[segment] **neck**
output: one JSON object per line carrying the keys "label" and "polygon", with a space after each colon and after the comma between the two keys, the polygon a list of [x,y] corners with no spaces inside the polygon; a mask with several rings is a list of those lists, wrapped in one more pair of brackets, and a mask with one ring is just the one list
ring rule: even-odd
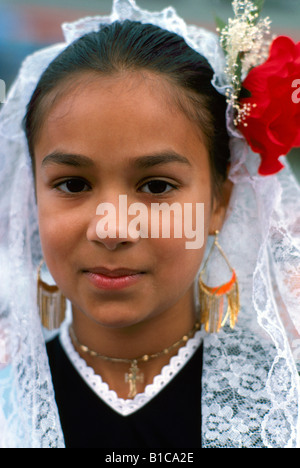
{"label": "neck", "polygon": [[[72,326],[74,333],[72,340],[75,347],[81,356],[94,371],[101,376],[111,389],[115,390],[119,397],[123,398],[134,397],[135,390],[139,393],[144,391],[145,386],[152,383],[153,379],[169,361],[171,357],[177,354],[179,349],[185,342],[182,336],[194,333],[193,327],[196,321],[196,315],[194,307],[181,310],[181,308],[160,314],[146,321],[127,327],[117,328],[105,327],[91,320],[85,315],[73,308],[73,322]],[[156,355],[153,358],[139,361],[133,392],[129,396],[129,386],[136,369],[132,364],[133,361],[145,355]],[[79,343],[98,354],[112,359],[102,359],[84,350]],[[131,363],[123,361],[131,359]],[[161,353],[164,349],[167,352]],[[143,373],[143,380],[140,378]]]}

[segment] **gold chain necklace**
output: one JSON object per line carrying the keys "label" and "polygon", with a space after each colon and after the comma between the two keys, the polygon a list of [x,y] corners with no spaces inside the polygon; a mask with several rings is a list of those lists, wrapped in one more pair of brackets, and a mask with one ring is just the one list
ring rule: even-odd
{"label": "gold chain necklace", "polygon": [[196,322],[192,330],[187,334],[186,334],[179,340],[174,343],[169,347],[159,352],[152,354],[145,354],[137,358],[133,359],[119,358],[115,358],[103,355],[97,352],[90,349],[79,341],[75,333],[72,324],[69,329],[71,337],[78,347],[82,352],[96,358],[111,362],[120,363],[125,363],[130,364],[129,372],[125,374],[125,382],[129,384],[129,391],[128,398],[133,398],[137,393],[137,388],[136,386],[137,382],[144,382],[144,375],[138,367],[138,362],[147,362],[160,356],[169,354],[174,349],[183,345],[194,335],[196,331],[200,329],[200,325],[199,322]]}

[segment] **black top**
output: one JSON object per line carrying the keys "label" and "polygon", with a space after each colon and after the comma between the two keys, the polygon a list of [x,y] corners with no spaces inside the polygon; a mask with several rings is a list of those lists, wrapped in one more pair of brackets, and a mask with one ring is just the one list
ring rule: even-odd
{"label": "black top", "polygon": [[52,375],[56,398],[67,448],[201,448],[201,385],[202,363],[202,344],[186,364],[168,384],[153,398],[144,406],[130,415],[123,416],[114,411],[94,393],[81,377],[63,350],[58,337],[47,344],[47,348]]}

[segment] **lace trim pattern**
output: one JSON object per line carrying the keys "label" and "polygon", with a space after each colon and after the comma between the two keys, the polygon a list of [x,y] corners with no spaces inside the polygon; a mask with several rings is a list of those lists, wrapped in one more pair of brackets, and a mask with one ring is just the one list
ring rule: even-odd
{"label": "lace trim pattern", "polygon": [[178,354],[170,359],[169,364],[163,367],[161,373],[154,378],[153,383],[146,386],[144,392],[138,394],[132,399],[123,399],[118,397],[115,391],[111,390],[108,385],[102,379],[100,375],[96,375],[93,369],[87,365],[77,352],[74,347],[69,336],[68,329],[69,323],[65,322],[61,327],[60,340],[64,350],[73,365],[79,374],[90,388],[95,392],[95,394],[114,410],[122,416],[127,416],[139,410],[153,399],[179,372],[194,354],[202,342],[203,332],[197,331],[193,338],[189,339],[185,346],[179,349]]}

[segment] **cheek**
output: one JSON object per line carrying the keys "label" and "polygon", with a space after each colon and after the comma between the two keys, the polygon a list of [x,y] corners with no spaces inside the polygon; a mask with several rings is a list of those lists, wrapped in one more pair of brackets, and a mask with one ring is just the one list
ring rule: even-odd
{"label": "cheek", "polygon": [[72,256],[82,237],[83,229],[83,222],[78,220],[78,216],[74,216],[75,212],[72,210],[60,210],[48,203],[39,202],[38,207],[38,215],[40,238],[45,261],[53,277],[58,281],[58,277],[66,271],[68,263]]}
{"label": "cheek", "polygon": [[153,256],[156,260],[156,265],[162,284],[168,283],[175,289],[181,290],[186,288],[192,284],[198,272],[204,256],[209,231],[211,206],[209,202],[204,202],[197,205],[194,203],[189,205],[190,209],[185,211],[182,220],[182,230],[183,236],[179,238],[172,237],[167,239],[148,239],[148,245]]}
{"label": "cheek", "polygon": [[192,285],[199,269],[204,255],[205,245],[199,249],[186,249],[186,239],[159,239],[148,241],[156,261],[157,282],[158,286],[163,284],[165,291],[169,286],[172,291],[184,292]]}

